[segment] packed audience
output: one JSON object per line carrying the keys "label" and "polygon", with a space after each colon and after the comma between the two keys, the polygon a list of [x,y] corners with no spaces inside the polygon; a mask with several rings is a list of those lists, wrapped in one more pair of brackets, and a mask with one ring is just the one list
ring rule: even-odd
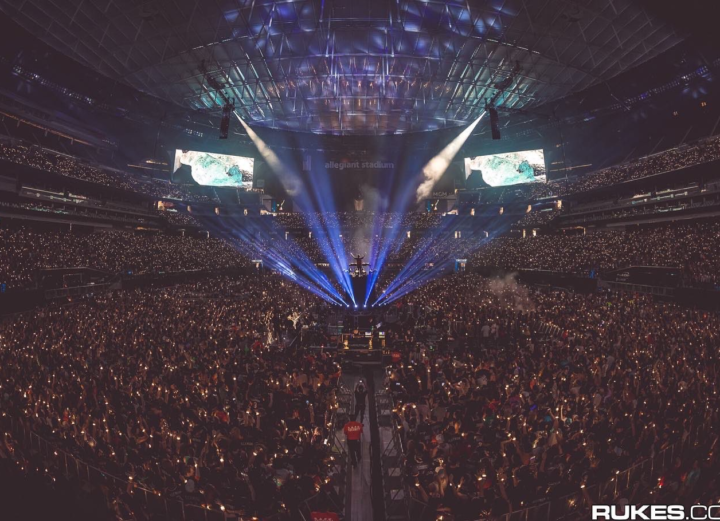
{"label": "packed audience", "polygon": [[720,180],[714,179],[702,183],[698,182],[684,182],[672,183],[664,189],[655,191],[644,190],[638,191],[630,191],[623,193],[618,197],[605,197],[575,204],[565,214],[570,215],[592,211],[599,211],[651,203],[671,202],[675,200],[680,200],[702,198],[715,198],[720,189]]}
{"label": "packed audience", "polygon": [[63,208],[56,207],[50,204],[40,202],[36,203],[14,202],[0,201],[0,207],[7,209],[19,209],[35,211],[37,212],[52,213],[63,215],[70,215],[72,212]]}
{"label": "packed audience", "polygon": [[136,274],[199,270],[216,270],[249,266],[249,261],[238,245],[234,247],[222,239],[172,235],[146,234],[114,230],[85,234],[69,232],[45,232],[27,228],[8,229],[0,227],[0,281],[9,288],[26,287],[33,283],[39,270],[44,268],[89,267],[115,274],[131,272]]}
{"label": "packed audience", "polygon": [[[387,322],[387,341],[397,355],[386,376],[405,450],[403,465],[407,493],[424,506],[428,521],[443,515],[465,520],[503,514],[572,496],[573,505],[588,504],[591,490],[605,503],[631,499],[598,485],[671,447],[675,459],[656,484],[637,481],[633,502],[716,501],[720,483],[713,449],[719,425],[717,386],[720,316],[627,293],[578,294],[529,289],[509,280],[488,280],[472,274],[456,274],[419,288],[393,303],[400,320]],[[118,517],[147,509],[139,490],[206,509],[259,517],[295,515],[304,499],[321,491],[339,505],[333,485],[334,461],[327,445],[340,367],[334,353],[309,353],[291,342],[303,326],[322,324],[327,304],[277,275],[208,278],[195,284],[91,296],[0,321],[0,425],[5,433],[0,446],[0,463],[22,473],[33,469],[51,480],[62,479],[58,460],[32,452],[14,437],[18,422],[64,453],[120,480],[102,484],[105,503]],[[417,270],[451,258],[469,255],[469,266],[543,269],[581,274],[638,264],[681,267],[688,281],[720,285],[720,222],[694,222],[638,230],[522,238],[413,234],[386,243],[389,261],[403,262],[420,253]],[[111,231],[83,234],[0,228],[0,283],[27,288],[40,268],[87,266],[114,273],[152,273],[246,267],[269,251],[321,260],[331,245],[303,235],[291,240],[267,236],[245,244],[221,239]],[[363,235],[349,234],[340,241],[346,251],[363,254]]]}
{"label": "packed audience", "polygon": [[561,215],[561,211],[553,210],[545,210],[541,211],[533,211],[524,215],[524,216],[517,221],[517,226],[522,227],[541,227],[547,225]]}
{"label": "packed audience", "polygon": [[539,183],[531,185],[532,193],[531,197],[536,198],[552,196],[564,196],[574,193],[584,192],[595,189],[684,168],[690,166],[720,159],[720,137],[715,136],[698,142],[694,144],[679,147],[626,163],[564,180],[551,181],[544,184]]}
{"label": "packed audience", "polygon": [[[350,253],[364,256],[368,261],[374,252],[386,251],[385,263],[400,265],[413,258],[419,267],[442,264],[458,258],[468,258],[470,267],[499,268],[505,270],[531,269],[556,271],[584,276],[599,275],[610,270],[636,266],[656,266],[681,268],[686,284],[714,287],[720,284],[720,221],[674,223],[628,231],[611,230],[585,234],[571,233],[520,237],[504,236],[486,238],[484,232],[464,231],[462,237],[456,237],[452,231],[438,232],[427,231],[413,232],[409,238],[404,234],[372,238],[364,232],[345,232],[331,243],[326,234],[273,235],[261,230],[251,237],[233,238],[204,237],[188,233],[184,236],[120,231],[105,231],[88,234],[40,231],[30,228],[0,229],[0,239],[5,247],[0,250],[0,281],[12,288],[31,286],[39,269],[62,267],[90,267],[117,274],[131,272],[135,274],[198,270],[208,271],[250,266],[250,259],[264,259],[270,268],[278,258],[323,264],[339,244],[348,263]],[[159,212],[178,220],[174,225],[187,226],[197,221],[191,215]],[[537,221],[523,226],[541,226]],[[558,212],[538,212],[539,216]]]}
{"label": "packed audience", "polygon": [[[611,270],[637,265],[681,268],[686,284],[716,286],[720,284],[720,221],[673,223],[630,231],[614,230],[586,234],[572,233],[520,237],[504,236],[489,238],[476,230],[456,239],[452,231],[437,234],[429,233],[416,233],[409,238],[401,234],[390,239],[382,237],[371,240],[363,234],[345,234],[336,240],[347,251],[366,256],[373,248],[387,251],[386,262],[401,264],[412,258],[421,259],[419,266],[447,262],[459,258],[468,258],[470,267],[500,268],[506,270],[531,269],[556,271],[584,276],[598,275]],[[325,236],[296,237],[280,244],[291,252],[299,248],[312,262],[326,262],[328,253],[334,250]],[[522,226],[542,226],[546,214],[551,217],[559,213],[553,212],[531,212],[544,218],[538,220],[519,221]]]}
{"label": "packed audience", "polygon": [[381,213],[365,212],[297,213],[279,213],[271,217],[277,226],[284,229],[355,229],[376,227],[381,228],[394,228],[399,227],[406,230],[426,229],[436,227],[441,223],[444,215],[437,212],[389,212]]}
{"label": "packed audience", "polygon": [[671,189],[659,192],[635,194],[631,196],[613,200],[595,201],[572,206],[572,210],[563,213],[563,224],[582,223],[610,219],[622,219],[652,216],[670,212],[699,211],[705,212],[715,211],[720,202],[720,182],[714,181],[701,186],[697,183],[686,188],[676,189]]}
{"label": "packed audience", "polygon": [[178,185],[174,185],[168,182],[147,177],[140,176],[130,172],[123,172],[98,165],[88,163],[80,159],[36,146],[9,139],[0,139],[0,161],[8,161],[64,176],[159,198],[177,199],[192,202],[215,202],[213,198],[199,193],[192,192]]}
{"label": "packed audience", "polygon": [[636,265],[676,267],[682,269],[688,281],[714,285],[720,284],[720,222],[674,223],[633,231],[605,231],[589,234],[549,235],[521,238],[496,238],[485,243],[470,256],[470,265],[497,267],[510,270],[523,269],[548,270],[578,274],[587,276],[592,271],[599,272]]}
{"label": "packed audience", "polygon": [[[328,443],[328,429],[336,406],[335,391],[340,370],[334,354],[313,354],[289,345],[320,305],[316,298],[277,276],[222,278],[167,289],[127,291],[90,297],[70,305],[48,307],[27,315],[10,318],[0,323],[0,425],[5,433],[0,443],[0,464],[13,465],[16,472],[38,471],[53,481],[63,480],[59,452],[121,480],[87,484],[89,488],[100,486],[118,519],[143,519],[145,490],[171,501],[183,501],[189,516],[191,506],[229,514],[264,517],[285,513],[296,516],[300,503],[323,489],[332,495],[334,464]],[[22,425],[48,442],[55,453],[39,454],[20,443],[15,434]]]}
{"label": "packed audience", "polygon": [[[396,416],[404,445],[404,477],[408,493],[424,506],[422,519],[486,519],[550,502],[552,506],[517,518],[556,519],[594,501],[605,504],[714,503],[720,499],[716,446],[720,424],[717,378],[720,367],[720,316],[627,293],[574,294],[557,291],[532,291],[509,280],[487,280],[476,275],[462,274],[436,281],[405,297],[399,305],[401,319],[393,327],[397,357],[388,369],[387,386],[394,399]],[[616,478],[632,466],[656,457],[669,447],[664,471],[657,462],[656,475],[634,473],[630,487],[597,487]]]}
{"label": "packed audience", "polygon": [[682,202],[671,203],[652,205],[646,205],[613,209],[600,212],[593,212],[571,217],[563,221],[562,225],[572,225],[583,224],[614,220],[630,221],[642,218],[661,216],[665,214],[680,212],[716,211],[720,206],[720,198],[713,198],[702,200],[689,200]]}
{"label": "packed audience", "polygon": [[170,224],[176,226],[184,226],[201,227],[201,224],[192,214],[175,211],[160,211],[159,215]]}
{"label": "packed audience", "polygon": [[105,211],[99,207],[91,206],[80,207],[72,205],[48,203],[46,202],[12,202],[0,201],[0,208],[4,208],[10,210],[28,210],[34,212],[64,216],[92,221],[110,221],[138,225],[151,225],[156,224],[150,215],[114,212]]}

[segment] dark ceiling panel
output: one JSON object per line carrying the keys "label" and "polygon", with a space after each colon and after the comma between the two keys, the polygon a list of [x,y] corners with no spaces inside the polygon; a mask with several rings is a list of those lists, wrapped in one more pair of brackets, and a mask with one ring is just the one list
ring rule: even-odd
{"label": "dark ceiling panel", "polygon": [[47,43],[107,76],[189,109],[218,112],[220,95],[209,85],[221,85],[223,93],[235,98],[240,115],[256,124],[303,131],[350,134],[399,133],[462,125],[479,116],[488,98],[509,109],[528,110],[607,80],[667,50],[682,39],[667,23],[654,18],[633,0],[466,0],[459,1],[379,0],[0,0],[0,9]]}

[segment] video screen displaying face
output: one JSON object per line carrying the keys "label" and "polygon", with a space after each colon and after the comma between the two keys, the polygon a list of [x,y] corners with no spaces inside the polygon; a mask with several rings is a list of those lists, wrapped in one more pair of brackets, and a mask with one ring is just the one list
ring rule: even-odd
{"label": "video screen displaying face", "polygon": [[465,174],[467,179],[475,171],[480,172],[483,180],[492,187],[541,182],[546,182],[546,170],[543,149],[488,155],[465,158]]}
{"label": "video screen displaying face", "polygon": [[191,175],[198,184],[207,186],[224,187],[230,186],[251,189],[253,182],[254,159],[249,157],[237,156],[205,152],[189,150],[176,150],[173,172],[174,173],[183,165],[191,166]]}

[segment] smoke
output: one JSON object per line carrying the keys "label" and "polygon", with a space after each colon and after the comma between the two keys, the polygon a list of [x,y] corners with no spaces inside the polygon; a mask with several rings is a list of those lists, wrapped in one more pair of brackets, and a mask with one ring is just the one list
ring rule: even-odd
{"label": "smoke", "polygon": [[519,284],[516,279],[517,273],[511,273],[502,278],[494,278],[489,281],[488,288],[490,292],[497,298],[499,305],[509,307],[517,311],[526,312],[530,312],[535,310],[535,304],[530,295],[530,292],[526,286]]}
{"label": "smoke", "polygon": [[263,158],[281,181],[288,195],[293,196],[297,196],[300,192],[301,186],[301,182],[299,178],[278,156],[236,112],[235,115],[243,127]]}
{"label": "smoke", "polygon": [[485,114],[484,112],[460,134],[426,164],[423,168],[422,172],[423,176],[423,181],[418,188],[416,194],[416,200],[419,204],[421,200],[430,196],[433,188],[441,178],[460,149]]}
{"label": "smoke", "polygon": [[377,213],[386,211],[388,203],[388,198],[382,194],[380,192],[377,188],[363,184],[359,189],[364,201],[364,207],[366,211],[374,212]]}
{"label": "smoke", "polygon": [[[373,246],[377,246],[377,241],[374,241],[374,221],[370,222],[364,220],[366,224],[357,227],[353,229],[351,239],[350,248],[353,254],[365,255],[368,260],[374,257],[372,250]],[[386,211],[388,200],[378,189],[369,185],[361,185],[359,191],[363,201],[363,207],[365,211],[374,213],[377,215]]]}

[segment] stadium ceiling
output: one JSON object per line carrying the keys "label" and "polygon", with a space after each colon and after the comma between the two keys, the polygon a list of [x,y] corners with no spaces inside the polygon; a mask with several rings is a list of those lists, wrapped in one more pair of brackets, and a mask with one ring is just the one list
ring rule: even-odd
{"label": "stadium ceiling", "polygon": [[684,38],[670,26],[651,15],[635,0],[228,0],[0,0],[0,9],[46,43],[112,79],[193,110],[219,114],[222,94],[235,98],[238,113],[249,122],[270,127],[334,134],[379,134],[429,130],[465,124],[479,116],[488,98],[509,111],[525,112],[604,81],[667,50]]}

